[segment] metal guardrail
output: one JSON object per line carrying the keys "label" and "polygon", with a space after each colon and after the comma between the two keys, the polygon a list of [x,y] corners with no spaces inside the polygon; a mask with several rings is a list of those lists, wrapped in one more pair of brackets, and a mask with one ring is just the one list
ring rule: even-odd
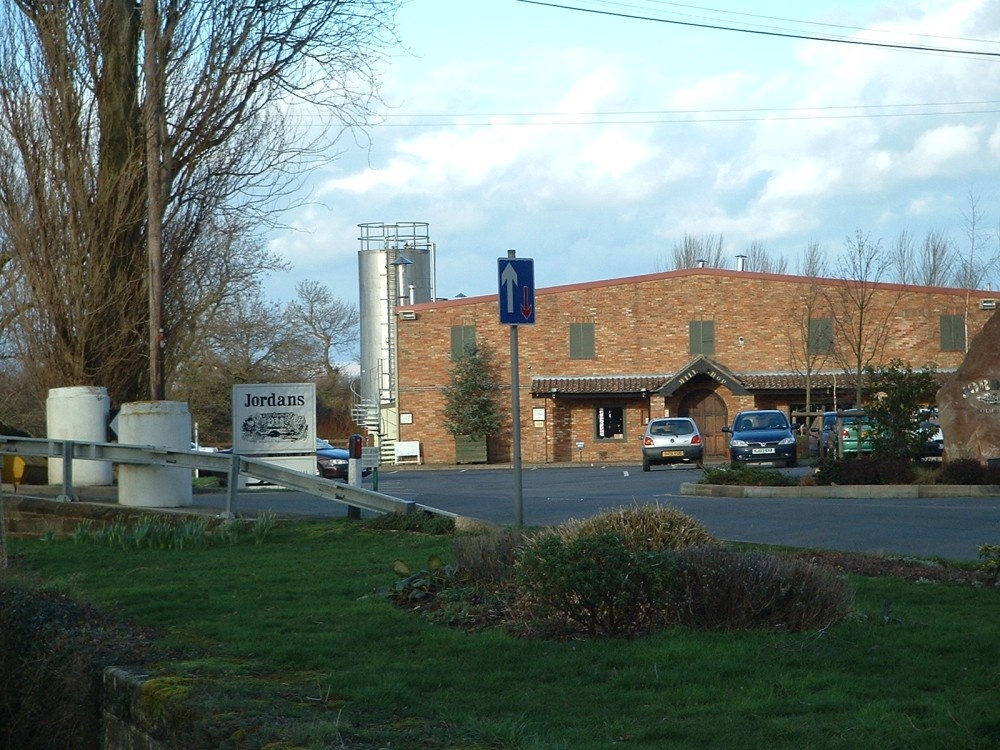
{"label": "metal guardrail", "polygon": [[358,508],[380,513],[411,513],[418,509],[451,516],[445,512],[363,488],[342,483],[280,466],[263,459],[233,454],[178,450],[159,447],[65,440],[0,436],[0,455],[34,456],[63,459],[62,492],[58,499],[65,501],[75,500],[72,476],[72,459],[108,461],[113,463],[197,469],[220,473],[228,476],[227,489],[226,517],[232,517],[232,508],[237,504],[240,474],[245,475],[293,490],[303,492]]}

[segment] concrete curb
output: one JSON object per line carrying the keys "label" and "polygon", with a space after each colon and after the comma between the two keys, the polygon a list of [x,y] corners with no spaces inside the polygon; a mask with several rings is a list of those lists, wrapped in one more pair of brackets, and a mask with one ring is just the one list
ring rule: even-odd
{"label": "concrete curb", "polygon": [[857,485],[770,487],[700,484],[696,483],[681,483],[680,488],[681,495],[711,497],[756,498],[827,498],[850,499],[876,499],[891,498],[900,499],[966,497],[1000,497],[1000,486],[992,485]]}

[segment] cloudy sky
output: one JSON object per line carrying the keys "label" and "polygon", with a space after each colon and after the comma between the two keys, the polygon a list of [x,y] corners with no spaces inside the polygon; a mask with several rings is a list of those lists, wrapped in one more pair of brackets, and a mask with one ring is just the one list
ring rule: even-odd
{"label": "cloudy sky", "polygon": [[[722,237],[729,258],[757,241],[794,271],[806,245],[815,241],[832,260],[843,250],[845,238],[860,229],[888,247],[903,229],[921,240],[929,231],[943,232],[962,248],[971,201],[976,202],[994,248],[1000,213],[1000,0],[858,0],[770,1],[702,0],[703,5],[637,0],[569,0],[548,5],[510,0],[409,0],[398,16],[398,30],[407,49],[394,51],[382,70],[383,123],[368,128],[366,145],[346,137],[339,158],[310,174],[308,204],[285,217],[290,228],[274,233],[270,244],[293,268],[270,281],[271,296],[288,299],[298,279],[318,279],[345,301],[357,303],[358,223],[424,221],[437,248],[438,296],[495,294],[497,260],[511,248],[534,261],[536,286],[543,287],[654,272],[670,268],[673,248],[685,235]],[[835,43],[798,37],[830,37],[855,43]]]}

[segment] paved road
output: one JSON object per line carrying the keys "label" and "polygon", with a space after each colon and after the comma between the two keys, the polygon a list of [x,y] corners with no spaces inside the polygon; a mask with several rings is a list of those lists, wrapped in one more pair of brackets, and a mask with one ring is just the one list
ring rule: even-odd
{"label": "paved road", "polygon": [[[607,509],[625,505],[655,503],[674,506],[698,519],[713,534],[724,539],[797,546],[961,559],[976,559],[978,544],[1000,543],[1000,498],[890,499],[854,500],[837,499],[711,498],[680,495],[680,483],[697,481],[701,471],[691,468],[661,468],[645,474],[639,467],[525,468],[522,474],[522,517],[525,525],[552,525],[570,518],[585,518]],[[509,469],[389,469],[380,471],[378,491],[453,513],[501,524],[515,523],[513,472]],[[271,510],[298,515],[340,517],[346,515],[345,506],[298,493],[260,489],[241,493],[236,511]],[[224,496],[196,495],[195,503],[224,509]],[[374,488],[369,478],[363,486]]]}

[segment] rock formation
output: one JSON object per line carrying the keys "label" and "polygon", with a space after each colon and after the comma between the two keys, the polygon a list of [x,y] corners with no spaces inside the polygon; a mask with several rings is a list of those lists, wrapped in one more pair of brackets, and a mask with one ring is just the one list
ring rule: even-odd
{"label": "rock formation", "polygon": [[987,322],[979,334],[974,338],[963,362],[958,369],[939,390],[937,398],[944,441],[946,460],[972,458],[984,463],[991,459],[1000,459],[1000,316],[994,314]]}

